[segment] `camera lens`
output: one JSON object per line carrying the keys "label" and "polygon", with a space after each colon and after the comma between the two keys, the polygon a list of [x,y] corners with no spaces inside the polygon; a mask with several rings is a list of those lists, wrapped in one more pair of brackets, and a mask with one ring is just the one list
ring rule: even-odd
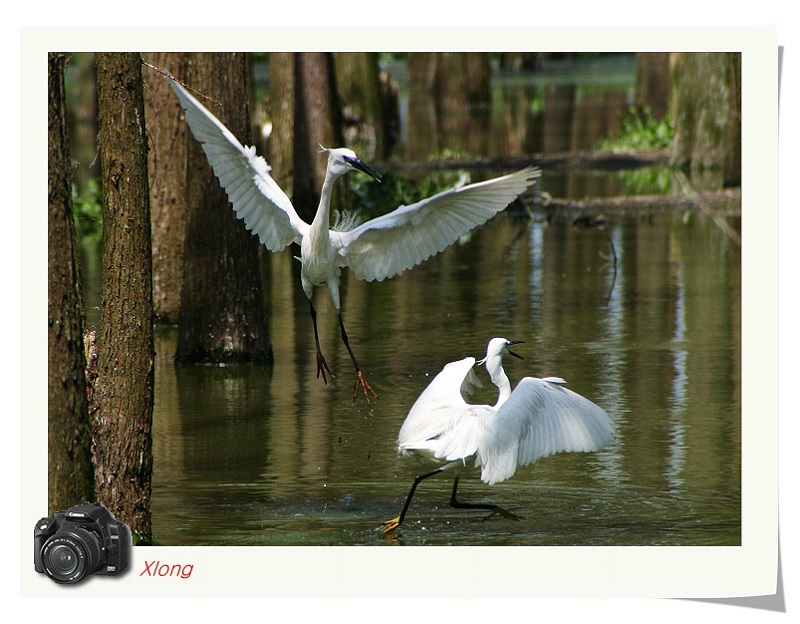
{"label": "camera lens", "polygon": [[69,544],[63,543],[59,543],[49,551],[47,561],[51,564],[52,570],[58,574],[66,577],[72,575],[78,568],[82,556]]}
{"label": "camera lens", "polygon": [[101,563],[101,549],[97,536],[90,531],[78,528],[65,532],[59,532],[52,536],[44,545],[42,549],[42,561],[44,569],[53,580],[60,583],[76,583],[86,576],[96,571]]}

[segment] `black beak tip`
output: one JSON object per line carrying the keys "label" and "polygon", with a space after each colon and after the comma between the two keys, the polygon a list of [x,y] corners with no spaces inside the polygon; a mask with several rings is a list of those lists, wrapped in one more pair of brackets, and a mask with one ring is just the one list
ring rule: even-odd
{"label": "black beak tip", "polygon": [[348,158],[348,162],[356,169],[368,175],[380,183],[382,180],[382,175],[365,163],[360,160],[356,159],[352,159]]}
{"label": "black beak tip", "polygon": [[[524,341],[520,340],[510,340],[512,341],[508,341],[508,345],[507,346],[509,345],[524,344]],[[524,358],[518,354],[508,349],[508,353],[513,356],[519,359],[524,360]]]}

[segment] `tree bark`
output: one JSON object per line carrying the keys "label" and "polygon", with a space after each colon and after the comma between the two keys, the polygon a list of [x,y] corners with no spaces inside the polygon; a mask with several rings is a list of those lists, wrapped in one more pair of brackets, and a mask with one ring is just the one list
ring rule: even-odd
{"label": "tree bark", "polygon": [[489,149],[486,144],[487,130],[490,124],[491,76],[488,53],[438,52],[433,53],[412,53],[408,55],[407,71],[408,75],[410,108],[415,113],[410,117],[408,130],[409,144],[413,146],[413,154],[409,149],[406,153],[407,158],[426,158],[445,147],[480,155]]}
{"label": "tree bark", "polygon": [[430,90],[434,88],[436,76],[437,62],[437,53],[433,52],[412,52],[407,55],[407,77],[409,84],[415,88]]}
{"label": "tree bark", "polygon": [[437,115],[437,126],[442,145],[448,148],[455,148],[465,151],[469,149],[468,140],[469,136],[470,108],[469,94],[470,90],[467,74],[467,61],[465,53],[451,52],[441,52],[436,54],[436,67],[434,91]]}
{"label": "tree bark", "polygon": [[[319,201],[321,188],[325,177],[327,158],[320,154],[320,145],[327,147],[340,147],[343,141],[336,92],[332,53],[296,53],[295,58],[295,108],[294,131],[294,205],[299,215],[309,223],[313,220]],[[335,188],[335,194],[341,200],[345,185],[339,183]]]}
{"label": "tree bark", "polygon": [[[187,190],[187,221],[183,288],[176,359],[179,363],[269,361],[272,359],[259,259],[259,242],[237,218],[199,143],[191,136],[188,147]],[[191,56],[188,74],[184,81],[197,91],[211,99],[203,103],[244,143],[250,144],[249,101],[246,56],[241,53],[196,53]]]}
{"label": "tree bark", "polygon": [[288,53],[270,53],[269,67],[268,106],[272,122],[272,129],[267,145],[267,159],[272,169],[271,175],[286,192],[293,188],[294,158],[294,126],[295,104],[295,52]]}
{"label": "tree bark", "polygon": [[147,146],[140,57],[138,53],[103,53],[97,55],[99,136],[104,205],[103,264],[101,330],[97,350],[97,377],[94,394],[97,407],[93,419],[97,499],[144,540],[151,540],[151,513],[153,378],[153,328],[150,219],[147,171]]}
{"label": "tree bark", "polygon": [[674,117],[676,121],[676,134],[673,143],[672,164],[697,169],[715,168],[723,170],[723,179],[726,186],[739,185],[741,178],[741,53],[683,53],[680,58],[676,79],[677,101]]}
{"label": "tree bark", "polygon": [[670,52],[655,52],[645,53],[639,52],[637,56],[637,82],[636,103],[639,108],[648,108],[655,120],[662,119],[667,112],[668,108],[670,85]]}
{"label": "tree bark", "polygon": [[467,52],[465,57],[467,76],[467,86],[469,101],[471,105],[489,106],[491,98],[491,73],[490,57],[489,53],[483,52]]}
{"label": "tree bark", "polygon": [[91,453],[91,434],[86,387],[83,335],[83,307],[72,210],[70,150],[66,119],[64,72],[69,56],[61,53],[48,53],[48,60],[48,366],[48,508],[51,513],[94,498],[94,472]]}
{"label": "tree bark", "polygon": [[[152,70],[145,70],[145,115],[147,122],[149,145],[148,158],[152,246],[153,256],[153,304],[155,317],[165,323],[177,324],[180,312],[183,274],[183,254],[186,223],[186,161],[188,128],[182,117],[181,107],[168,81]],[[147,62],[173,75],[185,75],[188,56],[184,53],[152,53],[145,56]]]}
{"label": "tree bark", "polygon": [[379,146],[387,144],[387,121],[390,113],[386,108],[387,100],[384,87],[381,82],[377,53],[367,52],[340,52],[335,54],[337,89],[342,99],[343,117],[343,129],[346,144],[357,152],[362,159],[368,162],[376,157]]}
{"label": "tree bark", "polygon": [[408,121],[406,130],[407,136],[404,147],[404,158],[413,161],[428,161],[431,153],[439,151],[440,147],[436,102],[433,93],[436,71],[436,53],[426,52],[408,53],[407,62],[407,77],[409,85],[408,94],[408,109],[414,113],[408,116]]}

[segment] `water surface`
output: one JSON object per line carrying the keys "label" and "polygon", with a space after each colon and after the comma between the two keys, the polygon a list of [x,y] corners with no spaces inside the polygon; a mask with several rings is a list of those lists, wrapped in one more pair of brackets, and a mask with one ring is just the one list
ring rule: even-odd
{"label": "water surface", "polygon": [[[288,252],[264,256],[275,365],[177,366],[172,363],[176,339],[175,328],[158,329],[154,430],[153,530],[156,540],[167,545],[368,545],[380,544],[583,545],[739,545],[741,464],[740,253],[711,222],[692,214],[620,218],[604,228],[582,228],[518,214],[502,214],[457,245],[406,274],[379,284],[344,278],[344,310],[350,339],[367,377],[380,396],[369,410],[362,398],[352,403],[353,370],[325,291],[317,299],[323,350],[337,378],[330,386],[317,379],[311,322],[299,281],[299,265]],[[397,456],[394,443],[400,426],[413,401],[445,363],[469,355],[482,356],[487,341],[495,335],[526,341],[516,349],[526,360],[509,359],[506,369],[514,385],[524,375],[565,377],[570,387],[604,407],[617,422],[617,440],[601,453],[556,455],[519,470],[511,480],[491,487],[481,483],[474,468],[461,473],[460,500],[497,503],[524,518],[517,522],[498,516],[485,520],[485,512],[449,508],[451,475],[429,478],[419,487],[406,521],[393,538],[376,531],[381,522],[398,514],[414,476],[430,469],[423,461]],[[493,403],[496,396],[486,389],[476,400]]]}

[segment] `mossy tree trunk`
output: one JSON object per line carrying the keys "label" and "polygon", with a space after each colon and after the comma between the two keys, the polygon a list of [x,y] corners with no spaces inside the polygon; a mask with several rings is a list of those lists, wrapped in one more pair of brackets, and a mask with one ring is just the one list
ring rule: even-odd
{"label": "mossy tree trunk", "polygon": [[98,53],[97,58],[97,77],[100,155],[103,192],[103,262],[101,330],[97,346],[97,378],[94,385],[93,425],[97,499],[144,540],[151,539],[151,517],[153,378],[153,343],[152,268],[146,132],[140,57],[138,53]]}
{"label": "mossy tree trunk", "polygon": [[723,183],[727,186],[739,185],[741,177],[741,53],[683,53],[679,60],[675,79],[676,99],[676,110],[673,116],[676,122],[676,134],[673,144],[672,165],[687,166],[694,170],[707,169],[720,169],[723,174]]}
{"label": "mossy tree trunk", "polygon": [[65,103],[64,72],[69,56],[61,53],[48,53],[48,352],[48,508],[51,513],[94,498],[94,471],[91,452],[91,433],[86,386],[83,329],[83,310],[71,196],[71,167]]}

